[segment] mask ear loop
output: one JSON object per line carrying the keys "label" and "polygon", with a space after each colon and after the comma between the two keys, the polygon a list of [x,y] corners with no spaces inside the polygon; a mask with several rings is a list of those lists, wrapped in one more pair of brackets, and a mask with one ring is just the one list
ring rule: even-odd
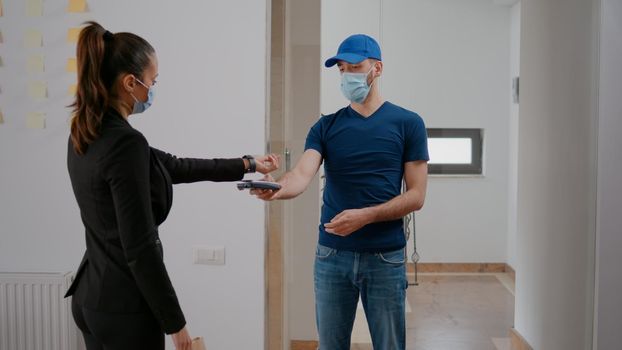
{"label": "mask ear loop", "polygon": [[[135,77],[137,76],[133,76],[135,80],[149,91],[149,87],[148,87],[139,79]],[[135,95],[131,92],[130,91],[130,95],[134,98],[135,102],[136,103],[140,102]]]}
{"label": "mask ear loop", "polygon": [[[371,89],[372,84],[375,82],[375,81],[377,77],[373,77],[371,82],[367,84]],[[374,68],[373,64],[372,66],[368,72],[367,71],[366,77],[368,77],[371,72],[372,72]]]}
{"label": "mask ear loop", "polygon": [[[132,105],[132,108],[135,108],[133,107],[136,103],[140,102],[139,101],[135,95],[134,96],[133,91],[128,91],[130,95],[131,95],[134,100],[134,105]],[[133,76],[136,81],[138,81],[138,79],[134,76]]]}
{"label": "mask ear loop", "polygon": [[139,83],[144,87],[148,89],[150,88],[145,85],[147,84],[145,84],[139,79],[134,76],[135,80]]}

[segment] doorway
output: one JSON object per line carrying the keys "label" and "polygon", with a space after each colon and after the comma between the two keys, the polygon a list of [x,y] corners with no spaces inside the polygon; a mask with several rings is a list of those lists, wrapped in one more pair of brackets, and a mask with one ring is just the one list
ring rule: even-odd
{"label": "doorway", "polygon": [[[347,104],[339,91],[339,76],[335,71],[323,69],[322,59],[334,53],[341,39],[356,32],[366,33],[378,38],[384,53],[385,73],[380,82],[383,95],[390,101],[419,113],[425,120],[428,128],[458,128],[481,129],[483,137],[483,171],[480,175],[431,176],[427,202],[423,211],[418,213],[408,245],[408,256],[412,257],[416,246],[421,256],[420,283],[459,285],[466,276],[456,272],[466,273],[485,284],[493,282],[504,307],[512,297],[506,272],[512,272],[516,227],[516,179],[518,106],[513,100],[512,79],[518,76],[518,27],[520,12],[511,2],[500,5],[487,0],[459,1],[330,1],[274,0],[272,4],[272,48],[270,145],[271,151],[281,153],[285,159],[285,168],[293,166],[303,151],[306,133],[322,113],[331,113]],[[312,269],[321,198],[318,176],[305,193],[294,200],[269,204],[268,267],[268,349],[314,348],[315,328]],[[354,327],[360,340],[369,341],[363,317],[358,317]],[[411,261],[409,278],[414,281],[414,266]],[[411,310],[417,296],[412,295]],[[503,326],[508,332],[512,322]]]}

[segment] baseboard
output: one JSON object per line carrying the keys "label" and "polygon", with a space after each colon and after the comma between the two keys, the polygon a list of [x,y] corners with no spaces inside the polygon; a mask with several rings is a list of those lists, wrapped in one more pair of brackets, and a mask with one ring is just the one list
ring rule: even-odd
{"label": "baseboard", "polygon": [[[514,328],[510,328],[510,332],[511,350],[534,350],[521,335]],[[292,340],[290,348],[292,350],[317,350],[318,346],[318,342],[311,340]]]}
{"label": "baseboard", "polygon": [[[506,272],[506,268],[508,265],[504,263],[418,263],[417,268],[419,273],[501,273]],[[407,272],[414,273],[414,263],[409,263],[407,267]]]}
{"label": "baseboard", "polygon": [[313,341],[313,340],[309,341],[303,340],[292,340],[291,343],[290,349],[293,350],[317,350],[317,349],[319,345],[317,341]]}
{"label": "baseboard", "polygon": [[512,281],[516,282],[515,281],[515,270],[508,264],[506,264],[506,270],[505,272],[511,277]]}
{"label": "baseboard", "polygon": [[515,328],[511,328],[509,333],[510,333],[511,350],[533,350],[533,349],[530,345]]}

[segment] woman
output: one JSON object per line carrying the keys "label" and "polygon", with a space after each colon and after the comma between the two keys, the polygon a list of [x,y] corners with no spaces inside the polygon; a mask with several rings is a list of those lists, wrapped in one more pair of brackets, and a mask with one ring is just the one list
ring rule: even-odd
{"label": "woman", "polygon": [[258,171],[265,174],[278,168],[278,158],[273,155],[257,157],[246,156],[236,159],[200,159],[178,158],[149,146],[144,136],[127,122],[128,116],[145,111],[153,103],[153,90],[159,70],[154,49],[147,41],[131,33],[112,34],[95,22],[89,22],[80,34],[77,46],[78,87],[73,107],[67,162],[73,189],[86,231],[86,252],[75,278],[66,295],[73,295],[72,310],[75,321],[82,332],[88,349],[164,349],[164,333],[171,334],[176,349],[189,349],[191,341],[183,314],[163,262],[163,252],[157,228],[167,217],[172,201],[172,184],[202,181],[233,181],[243,179],[244,173]]}

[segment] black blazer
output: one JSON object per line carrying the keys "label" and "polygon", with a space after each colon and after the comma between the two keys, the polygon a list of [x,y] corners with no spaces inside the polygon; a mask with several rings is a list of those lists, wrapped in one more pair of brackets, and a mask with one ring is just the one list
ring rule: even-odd
{"label": "black blazer", "polygon": [[244,164],[242,159],[200,159],[178,158],[149,146],[145,137],[116,112],[111,110],[104,115],[99,138],[90,145],[84,155],[78,155],[69,141],[67,163],[72,185],[86,233],[86,251],[73,282],[65,296],[73,295],[77,304],[92,310],[119,313],[152,312],[168,335],[184,328],[185,319],[163,262],[163,250],[158,234],[158,226],[166,219],[172,204],[172,184],[202,181],[235,181],[244,177]]}

